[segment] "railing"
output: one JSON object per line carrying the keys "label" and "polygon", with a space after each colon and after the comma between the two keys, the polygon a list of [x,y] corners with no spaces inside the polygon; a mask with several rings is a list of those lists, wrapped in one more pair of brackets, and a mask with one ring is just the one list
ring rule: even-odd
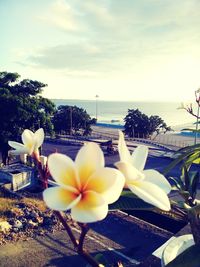
{"label": "railing", "polygon": [[[94,141],[100,143],[100,144],[109,140],[113,140],[115,144],[118,139],[118,133],[117,129],[113,130],[108,128],[107,129],[100,127],[101,128],[96,127],[92,132],[92,136],[86,136],[72,135],[74,136],[66,135],[56,135],[56,138],[51,139],[53,138],[47,137],[46,140],[48,142],[53,142],[59,144],[64,144],[68,143],[73,144],[77,144],[81,145],[86,141]],[[126,138],[127,141],[137,143],[143,143],[167,150],[176,150],[180,148],[194,144],[194,141],[192,137],[187,137],[179,135],[173,134],[161,134],[152,139],[148,139],[133,137],[135,138]],[[200,137],[197,141],[197,143],[200,143]]]}

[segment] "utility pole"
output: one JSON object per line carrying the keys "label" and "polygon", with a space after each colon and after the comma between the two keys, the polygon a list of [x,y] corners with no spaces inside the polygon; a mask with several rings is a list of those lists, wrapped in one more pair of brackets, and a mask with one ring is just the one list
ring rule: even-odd
{"label": "utility pole", "polygon": [[72,128],[73,124],[71,123],[73,123],[72,116],[72,111],[73,107],[71,105],[70,108],[70,135],[72,135]]}
{"label": "utility pole", "polygon": [[94,96],[96,97],[96,123],[98,119],[98,101],[99,95]]}

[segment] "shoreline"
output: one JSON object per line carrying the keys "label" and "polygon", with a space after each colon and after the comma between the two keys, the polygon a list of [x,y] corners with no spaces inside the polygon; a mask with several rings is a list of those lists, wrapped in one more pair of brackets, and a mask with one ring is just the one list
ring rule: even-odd
{"label": "shoreline", "polygon": [[[116,122],[107,121],[109,122],[102,121],[101,123],[101,121],[96,123],[95,126],[103,127],[107,128],[120,129],[124,129],[124,124],[120,124],[120,121],[116,120]],[[182,130],[183,131],[185,129],[191,128],[191,129],[195,127],[192,123],[185,123],[183,124],[171,126],[173,130],[173,132],[179,134],[183,134]],[[193,133],[184,131],[184,134],[187,135],[194,135]]]}
{"label": "shoreline", "polygon": [[[177,131],[175,132],[167,132],[166,134],[160,133],[159,135],[155,136],[154,136],[150,139],[155,142],[160,144],[173,146],[181,148],[186,146],[193,145],[194,145],[195,134],[194,136],[194,134],[189,132],[190,133],[185,132]],[[96,125],[92,125],[93,134],[97,134],[107,136],[114,139],[118,139],[118,131],[123,129],[123,127],[124,126],[101,123],[97,123]],[[200,143],[200,133],[197,137],[197,143]],[[181,127],[182,130],[185,127]]]}

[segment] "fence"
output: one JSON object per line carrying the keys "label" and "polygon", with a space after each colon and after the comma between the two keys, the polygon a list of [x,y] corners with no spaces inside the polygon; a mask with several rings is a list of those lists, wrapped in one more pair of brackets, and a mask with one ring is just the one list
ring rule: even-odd
{"label": "fence", "polygon": [[[135,138],[126,138],[127,141],[138,143],[144,143],[162,148],[168,150],[176,150],[180,148],[194,144],[194,137],[190,136],[184,136],[180,134],[160,134],[156,136],[157,137],[147,139],[134,137]],[[94,127],[91,136],[79,136],[61,135],[57,135],[54,139],[46,137],[46,141],[51,142],[55,142],[59,144],[64,144],[68,143],[72,144],[76,144],[82,145],[85,141],[89,141],[93,140],[97,141],[102,142],[109,140],[113,140],[115,142],[117,141],[119,136],[118,131],[117,129],[111,129],[104,127]],[[200,138],[197,138],[197,143],[200,143]]]}

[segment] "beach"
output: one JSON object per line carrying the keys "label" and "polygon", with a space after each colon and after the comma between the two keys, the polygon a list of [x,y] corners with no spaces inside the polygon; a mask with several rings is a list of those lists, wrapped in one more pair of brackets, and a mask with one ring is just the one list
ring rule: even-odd
{"label": "beach", "polygon": [[[160,134],[149,139],[147,140],[151,140],[153,142],[164,145],[178,147],[176,148],[180,148],[191,145],[194,145],[194,136],[184,135],[179,132],[173,133],[175,132],[168,132],[165,134]],[[103,138],[103,136],[108,139],[118,139],[118,134],[119,130],[123,130],[120,128],[114,128],[108,125],[107,126],[107,127],[100,126],[96,125],[98,126],[92,126],[93,134],[94,135],[101,135]],[[197,140],[197,144],[200,143],[200,139],[198,136]],[[183,126],[179,128],[181,129],[185,128]],[[137,140],[137,138],[134,139]]]}

